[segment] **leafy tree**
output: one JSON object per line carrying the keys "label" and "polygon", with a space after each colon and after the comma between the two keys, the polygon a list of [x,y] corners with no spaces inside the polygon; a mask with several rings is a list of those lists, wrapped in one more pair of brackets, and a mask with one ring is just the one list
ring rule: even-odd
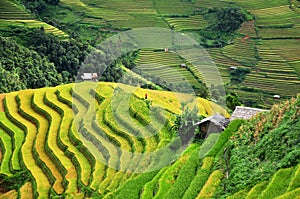
{"label": "leafy tree", "polygon": [[174,123],[173,129],[177,135],[181,138],[182,144],[188,144],[188,143],[195,135],[195,129],[194,124],[200,119],[198,116],[198,110],[195,106],[193,110],[191,110],[187,107],[184,106],[184,104],[181,104],[182,109],[182,113],[181,115],[177,115]]}
{"label": "leafy tree", "polygon": [[27,170],[23,171],[18,171],[12,175],[10,176],[8,176],[4,174],[0,174],[0,187],[8,191],[11,190],[18,189],[22,187],[26,182],[30,181],[30,175],[29,171],[25,171]]}
{"label": "leafy tree", "polygon": [[[63,73],[64,77],[65,83],[73,82],[74,78],[77,74],[81,63],[84,61],[86,56],[89,52],[88,45],[84,44],[79,41],[73,39],[67,40],[61,40],[50,34],[46,34],[43,30],[39,29],[35,29],[33,30],[29,30],[25,31],[25,33],[20,36],[23,41],[25,41],[24,45],[34,50],[41,55],[41,57],[49,59],[49,62],[53,63],[58,73]],[[34,37],[36,39],[30,39]],[[68,77],[65,76],[68,74]]]}
{"label": "leafy tree", "polygon": [[241,101],[240,103],[238,96],[234,93],[231,93],[227,95],[226,98],[226,105],[229,109],[233,111],[234,110],[236,106],[240,106],[241,105]]}
{"label": "leafy tree", "polygon": [[29,88],[39,88],[49,86],[54,86],[62,83],[62,76],[56,70],[53,64],[49,62],[46,58],[42,58],[37,52],[28,49],[18,44],[14,41],[1,37],[0,38],[0,80],[1,84],[0,88],[0,92],[9,92]]}
{"label": "leafy tree", "polygon": [[239,83],[243,82],[247,74],[250,73],[250,69],[246,68],[238,68],[234,70],[231,70],[230,74],[230,78],[231,82],[235,83]]}
{"label": "leafy tree", "polygon": [[215,8],[209,11],[212,12],[213,12],[215,16],[209,28],[215,31],[223,32],[227,33],[231,33],[238,29],[241,25],[246,19],[246,17],[244,13],[240,8],[236,7],[228,7],[224,8],[220,8],[222,9]]}

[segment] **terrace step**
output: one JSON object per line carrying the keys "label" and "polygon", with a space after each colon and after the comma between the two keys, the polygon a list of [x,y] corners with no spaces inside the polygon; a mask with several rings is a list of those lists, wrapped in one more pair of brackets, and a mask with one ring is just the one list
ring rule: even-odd
{"label": "terrace step", "polygon": [[42,169],[38,165],[32,150],[35,145],[36,136],[37,132],[35,126],[30,122],[22,117],[18,112],[18,105],[16,99],[17,93],[10,93],[5,96],[4,104],[5,110],[8,117],[11,121],[13,123],[22,129],[26,133],[26,138],[21,150],[24,164],[29,171],[30,171],[33,178],[33,196],[38,196],[47,198],[51,187],[49,180]]}
{"label": "terrace step", "polygon": [[[42,167],[47,176],[51,182],[54,190],[58,194],[62,194],[64,190],[66,185],[64,185],[63,181],[64,177],[58,167],[51,158],[51,153],[50,149],[47,144],[48,142],[48,135],[49,123],[46,118],[45,118],[34,111],[31,106],[33,101],[34,94],[29,92],[23,92],[19,93],[16,97],[16,99],[19,105],[18,109],[23,118],[27,120],[33,124],[32,129],[36,130],[35,150],[33,150],[34,155],[40,167]],[[36,154],[34,153],[36,149]]]}
{"label": "terrace step", "polygon": [[222,177],[223,179],[223,175],[222,171],[218,170],[216,170],[212,172],[205,184],[202,188],[197,197],[196,198],[196,199],[207,198],[213,197],[215,193],[216,189],[221,181]]}
{"label": "terrace step", "polygon": [[285,193],[286,192],[293,174],[294,167],[290,167],[292,168],[282,169],[278,170],[273,176],[265,190],[263,191],[259,197],[259,198],[264,199],[271,198],[275,198],[275,197]]}
{"label": "terrace step", "polygon": [[35,93],[32,100],[32,107],[39,115],[45,118],[35,116],[41,123],[43,119],[45,125],[46,123],[45,119],[48,121],[47,127],[49,126],[47,130],[47,141],[45,145],[46,152],[56,166],[62,173],[64,179],[62,183],[65,188],[67,184],[67,188],[64,193],[70,194],[74,194],[78,192],[77,185],[77,176],[76,168],[69,157],[66,156],[63,149],[59,145],[61,142],[60,126],[62,119],[59,114],[51,109],[46,105],[44,100],[46,94],[51,90],[47,89],[47,90],[36,92]]}
{"label": "terrace step", "polygon": [[0,169],[1,173],[3,173],[7,175],[11,175],[13,171],[11,168],[10,163],[11,165],[11,159],[13,151],[13,145],[12,147],[11,137],[7,134],[1,129],[0,130],[0,147],[2,155],[2,161],[1,159]]}
{"label": "terrace step", "polygon": [[6,116],[5,113],[0,113],[0,128],[10,136],[12,140],[12,147],[13,151],[11,161],[11,168],[14,170],[21,170],[21,165],[20,165],[22,160],[20,160],[21,148],[25,140],[25,136],[24,131],[23,131],[12,123]]}
{"label": "terrace step", "polygon": [[[45,103],[48,107],[53,110],[48,112],[52,112],[52,114],[55,119],[61,117],[61,121],[59,125],[59,132],[58,143],[60,148],[65,151],[65,155],[70,158],[76,168],[78,175],[78,181],[82,181],[81,183],[86,186],[88,186],[91,175],[92,170],[93,160],[88,159],[84,154],[80,152],[80,150],[75,147],[69,137],[70,130],[68,130],[72,124],[73,116],[72,118],[73,113],[71,109],[65,104],[59,101],[56,94],[56,90],[49,90],[46,94],[44,99]],[[75,143],[78,144],[79,142]]]}

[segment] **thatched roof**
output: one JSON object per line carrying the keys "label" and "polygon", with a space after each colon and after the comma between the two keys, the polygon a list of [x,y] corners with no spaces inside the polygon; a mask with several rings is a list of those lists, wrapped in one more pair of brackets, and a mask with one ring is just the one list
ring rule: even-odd
{"label": "thatched roof", "polygon": [[249,119],[253,116],[254,116],[258,113],[263,111],[267,111],[267,110],[255,108],[247,107],[237,106],[234,111],[232,115],[231,116],[230,120],[237,119]]}
{"label": "thatched roof", "polygon": [[195,123],[194,126],[199,125],[200,125],[207,122],[211,122],[218,126],[222,129],[224,130],[228,125],[229,123],[229,119],[228,119],[223,116],[219,114],[214,114],[216,115],[213,115],[204,119],[199,122]]}

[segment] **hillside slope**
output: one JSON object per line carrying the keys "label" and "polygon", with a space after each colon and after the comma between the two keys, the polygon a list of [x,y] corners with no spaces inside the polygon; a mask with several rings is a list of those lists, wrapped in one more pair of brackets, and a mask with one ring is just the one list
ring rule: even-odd
{"label": "hillside slope", "polygon": [[[147,169],[153,161],[145,159],[139,163],[126,154],[130,152],[147,154],[165,148],[169,150],[167,144],[172,142],[174,138],[171,129],[175,118],[174,113],[179,114],[181,110],[180,101],[198,105],[199,114],[210,115],[218,112],[227,113],[223,109],[212,103],[203,99],[194,101],[190,95],[161,91],[146,90],[125,85],[110,83],[95,83],[95,90],[89,90],[89,83],[69,85],[33,90],[25,90],[6,94],[1,96],[0,128],[0,145],[2,156],[0,167],[0,176],[2,180],[1,191],[15,190],[5,193],[14,195],[17,190],[17,195],[24,198],[40,197],[44,198],[57,196],[72,197],[78,197],[103,196],[113,191],[135,177],[142,178],[135,170]],[[130,96],[129,103],[126,107],[125,95],[118,96],[114,93],[123,89],[135,90]],[[151,111],[144,97],[146,92],[151,103]],[[146,175],[152,176],[159,171],[153,171]],[[159,106],[161,111],[151,114]],[[135,132],[140,133],[141,137],[137,136]],[[138,164],[130,166],[130,162]],[[115,104],[114,99],[121,104]],[[72,117],[75,112],[77,117]],[[154,133],[149,137],[150,132]]]}

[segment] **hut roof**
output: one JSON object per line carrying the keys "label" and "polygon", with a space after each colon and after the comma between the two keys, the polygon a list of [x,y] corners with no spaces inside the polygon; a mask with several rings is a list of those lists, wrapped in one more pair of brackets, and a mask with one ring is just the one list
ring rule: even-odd
{"label": "hut roof", "polygon": [[93,74],[91,73],[83,73],[83,75],[81,76],[83,80],[91,80],[93,76]]}
{"label": "hut roof", "polygon": [[216,115],[213,115],[204,119],[199,122],[195,123],[194,126],[199,125],[200,125],[207,122],[211,122],[220,127],[223,129],[224,129],[228,126],[229,122],[229,119],[228,119],[223,116],[219,114],[214,114]]}
{"label": "hut roof", "polygon": [[83,73],[82,77],[81,75],[82,80],[88,80],[97,79],[98,77],[97,73]]}
{"label": "hut roof", "polygon": [[232,115],[231,116],[230,120],[237,119],[237,118],[240,119],[249,119],[253,116],[260,112],[264,111],[268,111],[269,110],[255,108],[249,107],[236,106],[236,107]]}

